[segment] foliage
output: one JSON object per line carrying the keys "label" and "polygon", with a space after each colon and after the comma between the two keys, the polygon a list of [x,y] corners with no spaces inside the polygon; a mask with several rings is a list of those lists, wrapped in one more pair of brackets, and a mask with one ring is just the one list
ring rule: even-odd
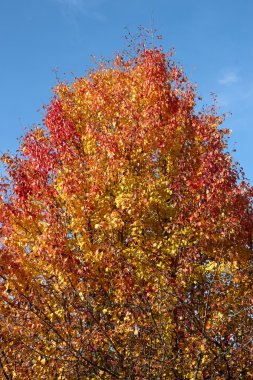
{"label": "foliage", "polygon": [[111,63],[103,63],[84,77],[75,79],[72,84],[60,83],[55,89],[55,95],[47,109],[43,127],[37,127],[26,133],[17,156],[3,155],[9,177],[1,181],[0,312],[0,366],[2,379],[206,379],[251,379],[253,375],[250,363],[252,336],[252,189],[241,176],[226,149],[227,130],[221,128],[222,118],[216,114],[215,107],[200,112],[196,110],[196,92],[180,69],[174,64],[170,55],[157,48],[140,48],[135,57],[117,56]]}

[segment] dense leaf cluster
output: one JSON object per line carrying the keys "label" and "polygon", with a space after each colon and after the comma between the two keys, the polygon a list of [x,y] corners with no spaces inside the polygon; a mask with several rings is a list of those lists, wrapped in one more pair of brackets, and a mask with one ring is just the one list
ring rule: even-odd
{"label": "dense leaf cluster", "polygon": [[76,79],[71,85],[60,83],[55,90],[55,96],[47,109],[44,126],[35,128],[26,135],[17,156],[3,156],[9,179],[2,179],[0,211],[1,231],[0,260],[0,370],[2,379],[169,379],[174,380],[251,379],[253,375],[250,360],[252,337],[252,189],[239,175],[226,148],[226,131],[221,128],[222,118],[216,115],[214,108],[201,112],[195,111],[196,93],[182,72],[162,49],[140,49],[135,58],[116,57],[110,64],[103,64],[84,77]]}

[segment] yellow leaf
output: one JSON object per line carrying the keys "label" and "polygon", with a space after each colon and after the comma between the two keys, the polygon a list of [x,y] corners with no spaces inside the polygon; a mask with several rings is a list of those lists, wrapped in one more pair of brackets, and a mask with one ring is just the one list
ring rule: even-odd
{"label": "yellow leaf", "polygon": [[41,361],[42,365],[45,365],[46,360],[44,359],[46,358],[42,358]]}

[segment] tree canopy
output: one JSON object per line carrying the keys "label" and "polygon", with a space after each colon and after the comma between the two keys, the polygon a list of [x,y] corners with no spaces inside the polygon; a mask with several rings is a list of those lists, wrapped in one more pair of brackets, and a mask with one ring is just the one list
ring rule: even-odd
{"label": "tree canopy", "polygon": [[111,62],[103,62],[96,68],[71,83],[59,83],[55,89],[55,95],[47,108],[43,125],[35,127],[26,134],[16,155],[6,154],[2,157],[8,174],[0,183],[1,195],[0,212],[1,232],[0,255],[0,370],[2,379],[169,379],[174,380],[251,379],[253,375],[250,358],[252,345],[252,188],[242,176],[227,150],[227,130],[222,128],[223,118],[217,114],[214,106],[198,112],[196,88],[190,84],[182,71],[161,48],[140,48],[133,57],[116,56]]}

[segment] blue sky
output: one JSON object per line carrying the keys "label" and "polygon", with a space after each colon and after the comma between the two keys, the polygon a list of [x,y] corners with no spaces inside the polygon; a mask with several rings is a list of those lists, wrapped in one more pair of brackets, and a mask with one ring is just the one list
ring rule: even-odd
{"label": "blue sky", "polygon": [[8,149],[14,151],[18,146],[18,138],[30,127],[41,120],[42,115],[38,110],[48,103],[52,94],[51,89],[56,83],[56,75],[64,80],[64,72],[69,78],[71,71],[77,76],[81,75],[92,65],[91,54],[110,58],[114,52],[125,47],[124,35],[129,31],[136,33],[139,25],[148,28],[155,27],[163,37],[162,43],[166,51],[173,47],[176,49],[175,60],[182,64],[189,79],[198,85],[199,95],[203,97],[203,103],[208,105],[211,101],[210,92],[217,95],[221,113],[228,112],[232,113],[224,125],[232,130],[231,147],[235,145],[237,152],[234,156],[242,165],[248,178],[253,182],[253,42],[253,0],[129,0],[125,1],[117,0],[0,0],[0,79],[1,83],[0,102],[0,154]]}

